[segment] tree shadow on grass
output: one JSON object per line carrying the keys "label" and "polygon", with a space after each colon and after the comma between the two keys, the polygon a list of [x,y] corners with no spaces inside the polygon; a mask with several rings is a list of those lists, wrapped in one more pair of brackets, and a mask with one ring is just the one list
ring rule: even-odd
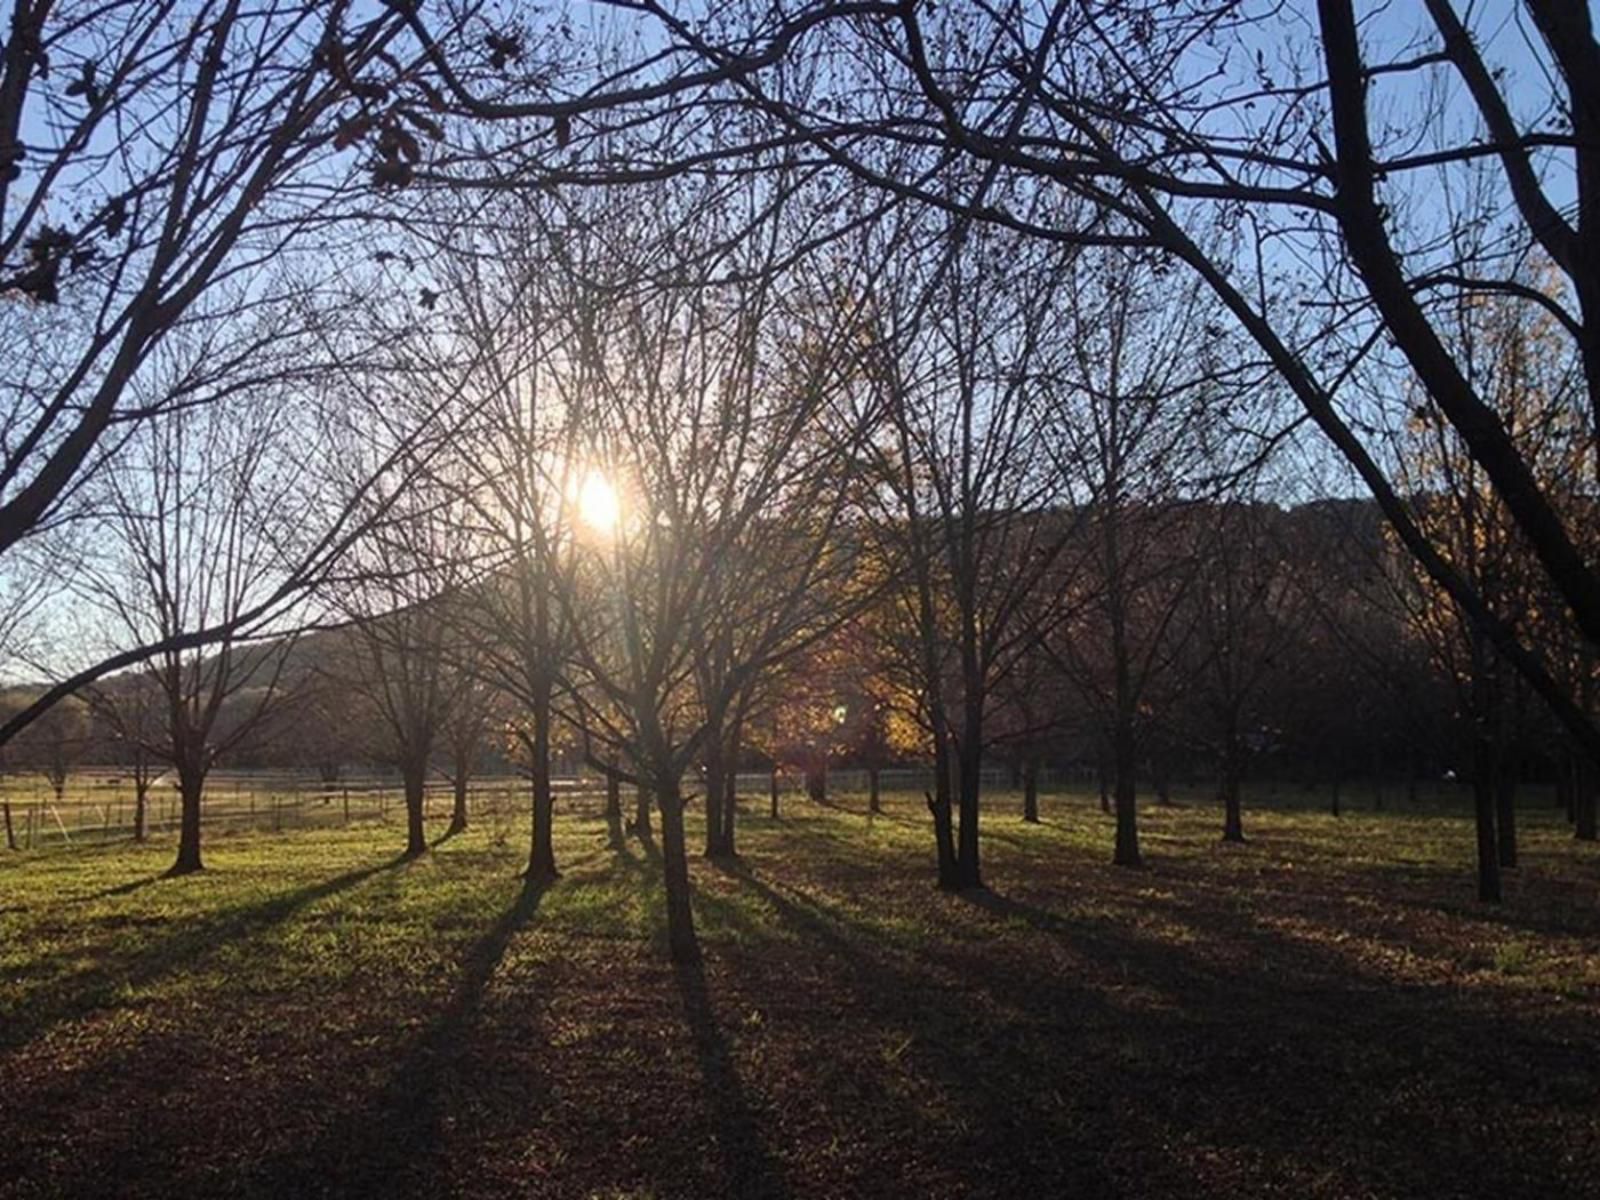
{"label": "tree shadow on grass", "polygon": [[[40,1038],[58,1025],[125,1002],[120,996],[125,990],[143,988],[169,974],[192,970],[215,951],[249,938],[293,915],[297,911],[410,861],[399,856],[379,864],[350,871],[317,884],[278,895],[263,902],[236,906],[182,922],[174,932],[123,952],[102,946],[96,965],[50,979],[22,994],[13,1012],[0,1021],[0,1053],[13,1050]],[[154,881],[135,881],[138,887]]]}
{"label": "tree shadow on grass", "polygon": [[[935,901],[964,931],[917,946],[886,944],[850,913],[804,887],[729,871],[801,938],[792,972],[842,982],[861,1026],[906,1034],[904,1058],[935,1105],[927,1121],[912,1110],[893,1119],[952,1142],[974,1195],[1096,1194],[1221,1195],[1320,1179],[1323,1192],[1577,1195],[1578,1172],[1561,1146],[1586,1136],[1579,1099],[1600,1080],[1600,1056],[1583,1034],[1589,1012],[1505,1007],[1489,993],[1466,994],[1453,985],[1400,981],[1355,958],[1337,938],[1309,941],[1260,925],[1251,906],[1224,901],[1153,903],[1152,922],[1062,912],[986,890]],[[1441,1160],[1429,1146],[1472,1143],[1482,1123],[1524,1131],[1460,1160]]]}
{"label": "tree shadow on grass", "polygon": [[[528,880],[519,890],[516,900],[463,956],[460,976],[450,1000],[418,1037],[405,1049],[388,1081],[360,1112],[327,1124],[322,1137],[258,1168],[249,1181],[248,1193],[270,1196],[329,1196],[442,1195],[451,1190],[452,1167],[446,1126],[452,1081],[484,1006],[487,993],[514,937],[531,921],[551,884]],[[523,1097],[536,1104],[536,1079],[520,1079]]]}
{"label": "tree shadow on grass", "polygon": [[730,1196],[741,1198],[781,1198],[790,1195],[779,1165],[768,1150],[760,1122],[736,1068],[727,1041],[712,1007],[701,958],[674,964],[674,973],[702,1079]]}

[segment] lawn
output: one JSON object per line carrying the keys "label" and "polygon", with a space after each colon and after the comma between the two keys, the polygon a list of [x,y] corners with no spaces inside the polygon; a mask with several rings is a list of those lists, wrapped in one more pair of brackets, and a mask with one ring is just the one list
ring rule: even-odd
{"label": "lawn", "polygon": [[703,965],[675,969],[665,957],[657,866],[639,841],[612,850],[601,821],[565,815],[557,832],[564,878],[540,895],[519,886],[520,840],[477,829],[406,865],[398,824],[212,838],[204,876],[164,881],[171,845],[121,845],[0,857],[0,1196],[251,1196],[854,1197],[1593,1196],[1600,1193],[1600,850],[1574,843],[1557,813],[1526,812],[1522,863],[1497,909],[1472,900],[1470,823],[1440,814],[1248,812],[1250,844],[1224,848],[1209,807],[1144,810],[1145,870],[1109,867],[1110,824],[1086,798],[1045,798],[1045,824],[1024,826],[1012,797],[996,797],[986,827],[988,892],[952,897],[931,888],[931,839],[916,798],[898,796],[871,822],[854,796],[744,821],[738,868],[693,862]]}

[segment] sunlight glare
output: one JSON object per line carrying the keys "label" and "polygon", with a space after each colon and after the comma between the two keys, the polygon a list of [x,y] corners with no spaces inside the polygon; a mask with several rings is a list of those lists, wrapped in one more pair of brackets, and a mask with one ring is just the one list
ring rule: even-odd
{"label": "sunlight glare", "polygon": [[578,493],[579,514],[583,522],[595,530],[608,533],[616,529],[620,516],[620,505],[618,495],[610,482],[600,470],[591,468],[583,480]]}

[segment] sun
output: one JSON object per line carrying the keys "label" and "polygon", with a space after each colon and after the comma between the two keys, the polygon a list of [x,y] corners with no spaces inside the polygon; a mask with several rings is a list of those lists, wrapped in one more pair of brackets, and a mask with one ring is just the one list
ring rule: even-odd
{"label": "sun", "polygon": [[591,468],[585,476],[578,491],[577,499],[579,515],[584,524],[597,531],[610,532],[617,527],[620,517],[620,504],[616,490],[602,472],[596,468]]}

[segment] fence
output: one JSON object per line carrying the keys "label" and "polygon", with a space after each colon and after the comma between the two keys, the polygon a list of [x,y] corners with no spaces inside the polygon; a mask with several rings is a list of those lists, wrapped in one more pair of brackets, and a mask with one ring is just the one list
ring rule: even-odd
{"label": "fence", "polygon": [[[204,829],[275,831],[309,828],[335,828],[362,821],[387,820],[403,812],[403,788],[398,776],[371,775],[328,782],[314,774],[282,771],[214,771],[208,780],[201,808]],[[90,845],[133,836],[136,802],[131,780],[104,770],[72,776],[59,798],[40,776],[15,775],[0,777],[0,800],[9,806],[12,836],[20,848]],[[468,818],[494,828],[523,819],[529,808],[528,780],[514,776],[493,776],[472,780],[467,791]],[[147,828],[152,836],[176,832],[181,814],[178,793],[169,776],[153,782],[147,794]],[[605,789],[598,779],[570,776],[554,781],[561,811],[598,817]],[[931,768],[883,768],[878,779],[882,790],[921,792],[934,786]],[[454,806],[453,786],[447,781],[434,780],[425,789],[424,808],[428,819],[444,819]],[[864,793],[869,787],[865,769],[836,769],[829,771],[829,790],[838,793]],[[1093,772],[1049,769],[1040,772],[1040,788],[1045,791],[1082,785]],[[769,772],[740,772],[736,785],[741,796],[766,796],[771,783]],[[982,786],[987,791],[1016,786],[1009,769],[984,768]],[[784,773],[779,784],[787,792],[800,786],[799,777]],[[698,791],[693,777],[684,782],[686,791]]]}
{"label": "fence", "polygon": [[[314,827],[335,828],[357,822],[388,819],[404,811],[404,791],[398,776],[372,776],[327,782],[315,775],[286,772],[213,772],[202,799],[202,824],[205,829],[276,831]],[[71,777],[60,797],[38,777],[14,776],[0,778],[0,800],[9,806],[12,835],[19,848],[96,844],[133,836],[136,806],[134,788],[128,778],[100,773]],[[473,780],[466,791],[469,818],[493,824],[514,819],[528,810],[528,781],[519,777],[499,776]],[[181,813],[178,791],[169,778],[154,781],[147,794],[146,823],[151,836],[177,831]],[[557,797],[567,809],[592,809],[598,815],[603,791],[592,781],[569,778],[557,781]],[[448,781],[430,781],[423,797],[427,817],[444,819],[454,807],[454,788]]]}

